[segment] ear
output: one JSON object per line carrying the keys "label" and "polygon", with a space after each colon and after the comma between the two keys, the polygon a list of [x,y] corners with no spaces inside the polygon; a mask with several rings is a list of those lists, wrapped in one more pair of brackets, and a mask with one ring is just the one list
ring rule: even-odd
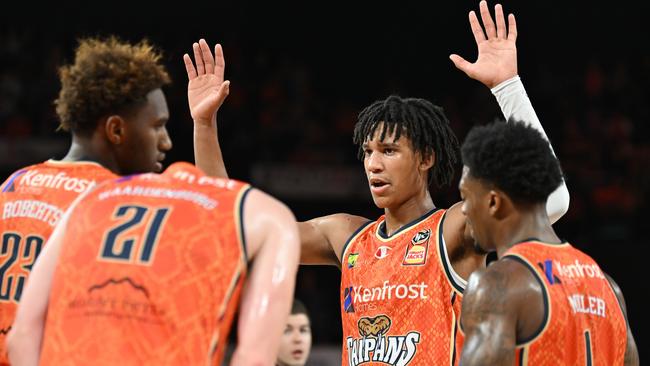
{"label": "ear", "polygon": [[121,116],[117,115],[112,115],[107,117],[104,123],[104,127],[106,136],[108,140],[111,143],[115,145],[119,145],[124,142],[126,127],[126,122]]}
{"label": "ear", "polygon": [[488,194],[489,200],[489,204],[488,208],[491,216],[497,219],[501,219],[508,214],[508,209],[511,205],[509,198],[500,191],[496,190],[490,190]]}
{"label": "ear", "polygon": [[494,190],[490,190],[488,194],[488,209],[491,216],[494,217],[498,216],[502,205],[502,198],[498,192]]}
{"label": "ear", "polygon": [[425,154],[420,154],[421,158],[419,169],[422,171],[427,171],[433,167],[435,163],[435,153],[436,152],[432,151],[431,152],[428,156],[423,155]]}

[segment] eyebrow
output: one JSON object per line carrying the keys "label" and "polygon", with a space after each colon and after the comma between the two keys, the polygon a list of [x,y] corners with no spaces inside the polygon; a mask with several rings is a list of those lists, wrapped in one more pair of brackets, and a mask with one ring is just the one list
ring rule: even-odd
{"label": "eyebrow", "polygon": [[[396,148],[402,146],[398,143],[396,142],[385,142],[379,141],[375,143],[382,148]],[[364,148],[368,146],[368,143],[366,142],[362,145]]]}

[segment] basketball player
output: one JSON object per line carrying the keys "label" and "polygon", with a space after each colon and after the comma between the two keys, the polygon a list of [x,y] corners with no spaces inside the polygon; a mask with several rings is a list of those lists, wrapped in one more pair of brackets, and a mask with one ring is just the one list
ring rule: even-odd
{"label": "basketball player", "polygon": [[[165,153],[173,146],[166,129],[169,113],[162,87],[169,83],[169,76],[160,61],[161,55],[146,41],[131,45],[113,37],[106,39],[83,39],[76,50],[74,63],[60,68],[61,89],[55,106],[63,129],[72,133],[72,143],[66,156],[60,161],[51,160],[21,169],[11,175],[0,187],[0,207],[2,214],[0,229],[3,243],[0,254],[0,364],[6,364],[5,336],[11,328],[17,304],[21,297],[27,277],[45,242],[65,211],[77,196],[103,181],[119,175],[161,170]],[[218,83],[215,96],[202,96],[193,81],[188,87],[188,97],[192,98],[190,105],[191,113],[200,114],[204,105],[211,105],[215,112],[228,94],[228,84]],[[199,43],[205,48],[207,44],[203,41],[194,44],[194,51],[200,52]],[[223,71],[223,58],[221,63],[213,68]]]}
{"label": "basketball player", "polygon": [[276,363],[276,366],[304,366],[309,356],[312,343],[312,336],[309,315],[305,306],[300,300],[294,299],[290,315],[289,315],[284,332],[280,341],[280,346]]}
{"label": "basketball player", "polygon": [[463,172],[459,187],[463,199],[462,210],[476,246],[482,251],[496,251],[499,259],[488,267],[474,272],[470,278],[462,308],[461,325],[466,334],[461,363],[465,365],[623,365],[639,365],[638,352],[626,318],[625,302],[618,286],[600,268],[592,258],[560,239],[554,231],[544,209],[545,198],[563,180],[560,166],[542,135],[537,131],[520,123],[495,123],[487,126],[476,127],[469,133],[462,147]]}
{"label": "basketball player", "polygon": [[[120,178],[100,185],[75,204],[56,229],[35,266],[24,294],[8,343],[9,355],[13,365],[161,365],[181,365],[220,364],[233,317],[238,306],[241,290],[245,287],[239,319],[239,343],[232,360],[233,365],[272,364],[276,357],[280,339],[290,309],[299,255],[298,233],[293,215],[283,204],[241,182],[207,177],[190,163],[174,163],[162,174],[145,174]],[[246,267],[253,260],[249,275]]]}
{"label": "basketball player", "polygon": [[[475,269],[484,267],[486,252],[475,249],[459,204],[446,209],[436,208],[429,192],[429,184],[439,186],[450,183],[458,151],[457,140],[442,109],[425,100],[392,96],[372,104],[361,112],[354,133],[354,142],[358,144],[374,203],[385,211],[385,215],[374,221],[348,214],[335,214],[299,223],[301,242],[301,264],[336,264],[342,271],[340,298],[343,327],[343,363],[350,366],[370,362],[394,365],[448,365],[458,362],[458,346],[463,339],[456,339],[461,297],[468,277]],[[449,56],[458,69],[490,88],[497,99],[506,117],[516,117],[544,133],[517,73],[516,39],[517,31],[514,15],[509,15],[507,28],[501,5],[495,5],[496,25],[491,16],[486,1],[481,1],[480,10],[485,31],[472,11],[469,15],[470,24],[478,49],[478,60],[472,64],[457,55]],[[565,183],[561,181],[547,200],[546,211],[552,223],[560,218],[568,209],[569,197]],[[208,151],[209,147],[200,146],[207,141],[195,141],[197,151]],[[204,170],[214,175],[221,173],[216,167],[206,166]]]}

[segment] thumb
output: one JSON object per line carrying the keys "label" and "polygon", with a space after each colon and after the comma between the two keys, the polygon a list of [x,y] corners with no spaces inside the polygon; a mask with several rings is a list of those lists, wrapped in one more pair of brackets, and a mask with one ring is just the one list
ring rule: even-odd
{"label": "thumb", "polygon": [[464,72],[469,75],[469,68],[470,70],[472,64],[470,63],[460,56],[456,54],[451,54],[449,57],[452,62],[454,63],[455,67]]}

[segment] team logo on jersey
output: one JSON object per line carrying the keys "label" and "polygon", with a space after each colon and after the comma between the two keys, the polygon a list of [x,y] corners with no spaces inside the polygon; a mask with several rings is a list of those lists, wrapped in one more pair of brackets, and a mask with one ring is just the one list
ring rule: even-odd
{"label": "team logo on jersey", "polygon": [[358,322],[359,338],[347,337],[346,341],[346,345],[348,353],[348,366],[355,366],[370,362],[377,363],[381,363],[389,365],[402,366],[408,365],[413,359],[417,350],[417,345],[420,341],[420,333],[412,330],[404,335],[387,335],[392,325],[392,321],[387,315],[381,314],[374,317],[361,317]]}
{"label": "team logo on jersey", "polygon": [[431,230],[427,228],[416,233],[413,237],[410,244],[408,245],[402,265],[424,265],[426,261],[429,243],[431,235]]}
{"label": "team logo on jersey", "polygon": [[375,257],[378,259],[382,259],[388,256],[391,249],[393,248],[386,246],[381,246],[376,250],[375,255]]}
{"label": "team logo on jersey", "polygon": [[357,253],[352,253],[348,255],[347,264],[347,268],[352,268],[356,265],[359,254]]}
{"label": "team logo on jersey", "polygon": [[542,263],[543,262],[538,262],[538,265],[542,271],[543,271],[546,278],[550,285],[559,284],[561,284],[561,280],[553,273],[553,261],[551,260],[546,260]]}
{"label": "team logo on jersey", "polygon": [[27,172],[27,170],[22,170],[20,171],[19,171],[11,177],[5,186],[2,190],[2,192],[14,192],[15,190],[15,180]]}
{"label": "team logo on jersey", "polygon": [[355,312],[354,307],[354,303],[353,298],[354,294],[353,287],[348,287],[344,289],[344,311],[347,313],[353,313]]}

